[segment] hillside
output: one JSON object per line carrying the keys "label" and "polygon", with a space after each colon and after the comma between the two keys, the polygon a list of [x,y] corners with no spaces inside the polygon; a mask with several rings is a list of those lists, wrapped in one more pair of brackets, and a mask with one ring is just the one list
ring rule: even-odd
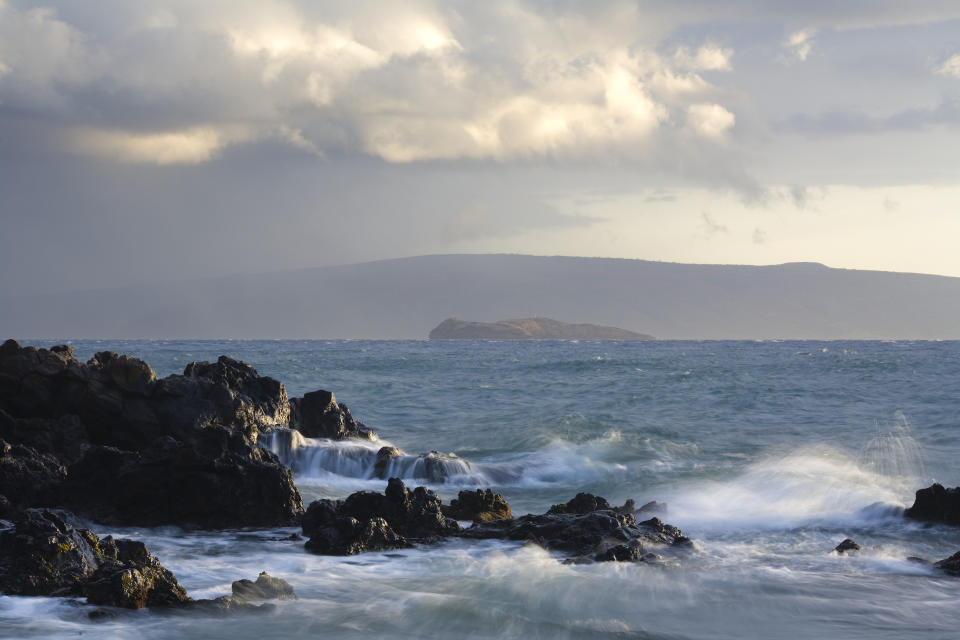
{"label": "hillside", "polygon": [[423,338],[439,318],[458,317],[492,322],[500,318],[551,317],[571,322],[634,328],[662,339],[681,338],[704,339],[960,339],[960,278],[912,274],[835,269],[810,263],[758,266],[695,265],[616,259],[506,255],[436,255],[294,271],[203,279],[182,283],[87,291],[0,300],[0,335],[21,338],[67,337],[82,338]]}

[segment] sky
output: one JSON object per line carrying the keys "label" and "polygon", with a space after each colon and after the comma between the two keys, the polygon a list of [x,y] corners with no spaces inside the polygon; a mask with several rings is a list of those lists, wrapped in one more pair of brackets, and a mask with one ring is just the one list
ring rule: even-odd
{"label": "sky", "polygon": [[328,2],[265,0],[27,2],[0,0],[0,295],[66,291],[320,266],[433,253],[512,253],[617,257],[696,263],[753,264],[812,261],[839,267],[960,275],[960,3],[953,1],[706,1]]}

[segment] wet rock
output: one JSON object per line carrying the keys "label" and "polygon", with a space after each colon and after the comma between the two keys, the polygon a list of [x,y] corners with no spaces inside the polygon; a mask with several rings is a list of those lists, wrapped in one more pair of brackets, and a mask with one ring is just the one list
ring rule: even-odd
{"label": "wet rock", "polygon": [[385,446],[378,450],[376,462],[374,466],[374,476],[378,478],[387,479],[390,474],[391,463],[394,459],[405,455],[403,451],[396,447],[392,446]]}
{"label": "wet rock", "polygon": [[296,398],[291,401],[292,412],[289,422],[291,427],[296,428],[307,437],[316,438],[326,438],[338,440],[349,438],[374,439],[374,433],[361,422],[354,419],[346,405],[337,402],[333,392],[321,390],[306,393],[302,398]]}
{"label": "wet rock", "polygon": [[549,514],[584,514],[599,510],[611,510],[612,508],[606,499],[586,493],[579,493],[572,499],[564,504],[553,505],[547,512]]}
{"label": "wet rock", "polygon": [[845,539],[839,544],[833,550],[839,554],[843,554],[847,552],[854,551],[861,551],[861,546],[850,538]]}
{"label": "wet rock", "polygon": [[946,488],[939,484],[934,484],[930,487],[916,491],[914,504],[905,511],[905,516],[909,518],[926,521],[943,523],[949,525],[960,526],[960,487],[952,488]]}
{"label": "wet rock", "polygon": [[139,608],[150,606],[178,606],[190,601],[174,576],[153,557],[141,542],[129,540],[115,540],[109,536],[101,540],[81,524],[72,513],[60,510],[30,508],[20,512],[14,520],[12,528],[0,534],[0,591],[14,595],[69,595],[86,597],[89,603],[104,606]]}
{"label": "wet rock", "polygon": [[[558,505],[565,508],[569,505],[572,511],[557,513],[554,507],[544,515],[526,515],[510,520],[498,520],[474,525],[460,533],[460,537],[478,539],[496,538],[531,541],[547,549],[569,553],[581,559],[604,561],[637,560],[648,554],[647,545],[689,547],[691,543],[680,530],[655,518],[638,523],[633,515],[602,507],[606,500],[582,493],[565,505]],[[591,505],[599,505],[597,509],[582,513],[576,511],[587,509]]]}
{"label": "wet rock", "polygon": [[245,578],[232,583],[232,595],[245,600],[269,600],[273,599],[288,600],[297,599],[292,587],[288,582],[282,579],[273,577],[262,571],[254,582]]}
{"label": "wet rock", "polygon": [[223,356],[214,363],[189,363],[182,374],[158,380],[145,361],[107,351],[99,352],[85,364],[76,360],[68,346],[42,350],[8,341],[0,347],[0,437],[11,446],[0,449],[0,480],[5,493],[20,506],[62,506],[109,523],[149,525],[174,524],[218,528],[240,526],[281,526],[296,523],[304,509],[289,470],[273,455],[257,446],[259,431],[287,425],[291,408],[283,385],[241,362]]}
{"label": "wet rock", "polygon": [[476,522],[488,522],[493,520],[513,517],[511,508],[502,495],[494,493],[489,488],[484,491],[480,489],[473,491],[461,491],[456,499],[452,500],[449,506],[443,506],[442,511],[447,517],[462,521],[469,520]]}
{"label": "wet rock", "polygon": [[934,563],[934,566],[941,569],[948,574],[953,575],[960,576],[960,550],[949,557]]}
{"label": "wet rock", "polygon": [[275,604],[267,603],[257,605],[240,598],[232,596],[222,596],[217,598],[197,600],[193,602],[184,611],[199,612],[207,615],[226,616],[273,613],[276,609]]}
{"label": "wet rock", "polygon": [[309,538],[305,548],[315,553],[348,555],[373,550],[382,550],[409,547],[409,540],[428,541],[457,533],[460,529],[456,521],[443,515],[439,498],[425,487],[418,487],[411,491],[398,478],[391,478],[384,494],[372,492],[356,492],[342,501],[318,500],[310,505],[303,517],[303,534]]}

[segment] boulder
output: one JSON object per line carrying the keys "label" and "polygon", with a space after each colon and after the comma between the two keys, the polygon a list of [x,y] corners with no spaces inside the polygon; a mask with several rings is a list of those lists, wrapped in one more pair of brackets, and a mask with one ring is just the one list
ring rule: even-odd
{"label": "boulder", "polygon": [[15,516],[12,528],[0,533],[0,591],[12,595],[46,595],[86,597],[89,604],[130,608],[179,606],[189,602],[189,598],[174,576],[153,557],[141,542],[108,537],[101,539],[82,526],[73,514],[62,510],[26,509]]}
{"label": "boulder", "polygon": [[294,398],[291,402],[290,426],[299,430],[304,436],[312,438],[326,438],[338,440],[347,438],[374,439],[376,435],[361,422],[354,419],[347,405],[337,402],[333,392],[321,390],[306,393],[302,398]]}
{"label": "boulder", "polygon": [[449,506],[442,506],[442,512],[448,517],[459,521],[488,522],[494,520],[506,518],[513,518],[511,508],[502,495],[494,493],[489,488],[484,491],[480,489],[473,491],[461,491],[456,499],[452,500]]}
{"label": "boulder", "polygon": [[861,551],[861,546],[850,538],[845,539],[834,548],[834,551],[839,554],[843,554],[847,552],[854,551]]}
{"label": "boulder", "polygon": [[297,599],[292,587],[288,582],[280,578],[273,577],[265,572],[261,572],[255,581],[244,579],[232,582],[232,596],[246,600],[269,600],[273,599],[288,600]]}
{"label": "boulder", "polygon": [[[672,547],[689,548],[692,543],[679,529],[654,518],[638,523],[633,515],[604,507],[606,500],[587,494],[580,494],[568,503],[571,512],[551,512],[541,515],[527,515],[512,519],[503,519],[474,525],[460,533],[461,537],[473,539],[496,539],[521,540],[533,542],[547,549],[567,553],[579,561],[634,561],[650,558],[648,547]],[[585,511],[591,503],[599,506],[595,510]]]}
{"label": "boulder", "polygon": [[374,467],[374,476],[383,479],[390,477],[391,468],[391,464],[394,459],[405,455],[403,451],[396,447],[392,446],[385,446],[378,449],[376,460]]}
{"label": "boulder", "polygon": [[410,491],[399,478],[391,478],[384,494],[372,492],[357,492],[340,501],[318,500],[311,504],[304,515],[302,523],[304,536],[310,538],[304,547],[315,553],[345,555],[368,551],[409,547],[410,541],[431,541],[460,532],[460,528],[456,521],[443,515],[440,501],[433,492],[421,486]]}
{"label": "boulder", "polygon": [[930,487],[916,491],[914,504],[905,511],[905,517],[925,521],[941,523],[960,527],[960,487],[952,488],[946,488],[939,484],[934,484]]}
{"label": "boulder", "polygon": [[949,557],[934,563],[934,566],[951,575],[960,576],[960,550]]}

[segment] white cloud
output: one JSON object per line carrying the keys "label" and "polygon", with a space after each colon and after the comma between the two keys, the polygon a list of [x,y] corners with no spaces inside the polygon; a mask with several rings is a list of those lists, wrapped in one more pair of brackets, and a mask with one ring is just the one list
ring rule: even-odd
{"label": "white cloud", "polygon": [[[712,44],[681,47],[668,56],[656,54],[656,39],[641,47],[629,25],[644,17],[626,5],[585,16],[569,9],[548,17],[520,5],[490,5],[470,9],[473,20],[444,5],[402,2],[392,6],[320,7],[273,0],[252,4],[211,1],[195,5],[174,3],[139,9],[113,31],[84,32],[50,10],[19,12],[5,8],[7,29],[31,27],[36,33],[12,40],[0,25],[0,58],[11,67],[7,96],[31,112],[53,111],[85,135],[71,137],[73,151],[79,139],[100,155],[128,162],[207,162],[240,140],[234,130],[240,126],[251,141],[268,137],[317,154],[329,149],[363,152],[398,163],[463,158],[502,160],[648,157],[653,144],[668,144],[672,129],[663,125],[687,112],[687,121],[704,137],[718,139],[734,124],[733,116],[698,72],[729,70],[733,50]],[[71,102],[92,100],[109,86],[101,103],[76,108]],[[150,121],[155,105],[166,106],[162,119]],[[652,133],[662,130],[668,141],[654,142]],[[33,59],[33,66],[20,68],[20,58]],[[132,101],[125,106],[115,96]]]}
{"label": "white cloud", "polygon": [[805,61],[811,51],[814,37],[816,33],[816,29],[812,28],[806,28],[790,33],[787,38],[784,45],[790,55],[795,59],[801,61]]}
{"label": "white cloud", "polygon": [[689,106],[687,114],[687,121],[694,131],[705,137],[713,139],[722,139],[727,131],[735,124],[735,115],[719,104],[696,104]]}
{"label": "white cloud", "polygon": [[952,76],[960,78],[960,53],[957,53],[945,60],[936,70],[937,74]]}
{"label": "white cloud", "polygon": [[704,45],[692,53],[689,48],[681,47],[674,53],[674,62],[678,67],[697,71],[720,70],[731,70],[730,60],[733,54],[732,49],[709,45]]}

